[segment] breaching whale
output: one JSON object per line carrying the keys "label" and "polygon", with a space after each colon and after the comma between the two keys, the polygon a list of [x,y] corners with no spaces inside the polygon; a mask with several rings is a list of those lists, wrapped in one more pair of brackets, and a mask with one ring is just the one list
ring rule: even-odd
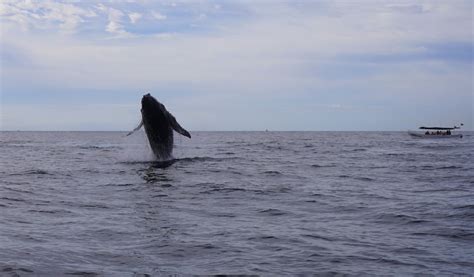
{"label": "breaching whale", "polygon": [[157,159],[162,160],[168,160],[172,158],[173,140],[173,130],[186,137],[191,138],[191,136],[189,132],[180,126],[175,117],[171,113],[166,110],[165,106],[148,93],[143,96],[141,102],[141,109],[142,119],[139,125],[132,131],[127,134],[127,137],[144,126],[150,146]]}

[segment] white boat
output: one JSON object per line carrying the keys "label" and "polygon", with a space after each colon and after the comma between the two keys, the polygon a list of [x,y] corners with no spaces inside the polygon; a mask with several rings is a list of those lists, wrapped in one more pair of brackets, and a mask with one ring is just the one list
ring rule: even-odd
{"label": "white boat", "polygon": [[[439,139],[460,138],[464,137],[463,136],[462,134],[458,134],[451,132],[457,129],[461,128],[457,126],[451,127],[425,127],[423,126],[418,128],[423,132],[409,131],[408,132],[409,135],[415,138],[420,138]],[[462,122],[459,126],[463,126]]]}

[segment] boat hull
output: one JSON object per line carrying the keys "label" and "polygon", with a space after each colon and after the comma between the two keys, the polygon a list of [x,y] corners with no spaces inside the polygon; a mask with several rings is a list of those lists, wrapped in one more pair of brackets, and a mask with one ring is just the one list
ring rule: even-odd
{"label": "boat hull", "polygon": [[458,138],[458,139],[463,137],[463,135],[461,134],[441,135],[436,135],[438,134],[432,135],[427,135],[423,133],[412,132],[410,131],[409,130],[408,134],[413,137],[416,138],[435,139],[449,139]]}

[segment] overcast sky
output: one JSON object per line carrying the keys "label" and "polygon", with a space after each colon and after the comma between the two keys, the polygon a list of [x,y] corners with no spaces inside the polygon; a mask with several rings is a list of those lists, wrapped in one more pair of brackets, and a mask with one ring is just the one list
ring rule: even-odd
{"label": "overcast sky", "polygon": [[191,130],[406,130],[423,125],[452,125],[464,122],[466,129],[473,130],[473,1],[171,1],[85,1],[79,2],[45,1],[17,1],[1,0],[0,4],[1,46],[1,130],[132,130],[140,119],[140,99],[145,92],[149,92],[165,105],[184,127]]}

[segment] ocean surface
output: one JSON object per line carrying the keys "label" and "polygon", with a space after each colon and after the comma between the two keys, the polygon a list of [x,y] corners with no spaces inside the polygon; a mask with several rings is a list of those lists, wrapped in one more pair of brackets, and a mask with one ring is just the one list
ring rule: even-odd
{"label": "ocean surface", "polygon": [[305,274],[404,275],[422,273],[437,275],[474,275],[474,133],[464,132],[464,139],[414,139],[404,132],[192,132],[192,140],[175,134],[174,161],[154,163],[143,131],[126,138],[126,132],[0,132],[0,275],[13,276],[101,275],[110,276],[136,276],[180,274],[254,274],[267,276]]}

